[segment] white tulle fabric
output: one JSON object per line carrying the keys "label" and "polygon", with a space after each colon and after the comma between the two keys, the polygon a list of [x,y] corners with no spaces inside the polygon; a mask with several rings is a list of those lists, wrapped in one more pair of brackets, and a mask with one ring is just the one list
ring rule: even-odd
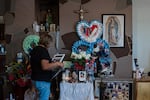
{"label": "white tulle fabric", "polygon": [[60,83],[60,100],[94,100],[93,83]]}

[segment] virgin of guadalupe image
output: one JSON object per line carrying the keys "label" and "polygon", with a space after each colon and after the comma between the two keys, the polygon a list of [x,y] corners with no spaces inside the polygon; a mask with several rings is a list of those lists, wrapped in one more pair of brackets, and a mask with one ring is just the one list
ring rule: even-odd
{"label": "virgin of guadalupe image", "polygon": [[107,39],[108,37],[108,43],[109,41],[110,45],[118,45],[119,44],[119,40],[121,35],[120,32],[121,34],[120,23],[117,17],[113,16],[112,16],[110,17],[109,17],[106,23],[106,33],[108,33],[107,36],[108,34]]}

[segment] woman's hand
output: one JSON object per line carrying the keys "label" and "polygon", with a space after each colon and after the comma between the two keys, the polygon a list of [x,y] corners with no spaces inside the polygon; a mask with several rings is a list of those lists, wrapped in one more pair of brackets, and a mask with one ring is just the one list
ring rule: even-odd
{"label": "woman's hand", "polygon": [[63,68],[64,66],[65,65],[61,62],[55,62],[57,67]]}
{"label": "woman's hand", "polygon": [[64,66],[65,65],[61,62],[51,62],[50,64],[48,60],[43,60],[41,61],[42,67],[42,69],[45,70],[51,70],[59,68],[63,68]]}

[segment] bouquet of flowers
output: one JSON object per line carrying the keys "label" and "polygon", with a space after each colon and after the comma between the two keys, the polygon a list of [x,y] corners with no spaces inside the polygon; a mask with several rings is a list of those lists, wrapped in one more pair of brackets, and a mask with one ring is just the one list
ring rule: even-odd
{"label": "bouquet of flowers", "polygon": [[72,64],[73,63],[76,70],[84,70],[85,68],[86,62],[90,59],[91,55],[90,54],[86,54],[86,52],[85,51],[81,51],[80,53],[79,51],[79,54],[72,52],[71,56],[72,60]]}
{"label": "bouquet of flowers", "polygon": [[6,71],[8,74],[8,83],[12,84],[13,85],[17,85],[21,87],[24,87],[30,85],[30,81],[31,69],[29,64],[27,63],[29,62],[21,63],[15,62],[11,62],[7,67]]}

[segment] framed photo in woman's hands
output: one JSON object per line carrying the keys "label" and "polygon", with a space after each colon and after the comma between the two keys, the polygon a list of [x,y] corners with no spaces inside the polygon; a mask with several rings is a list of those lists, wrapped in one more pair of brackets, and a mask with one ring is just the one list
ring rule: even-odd
{"label": "framed photo in woman's hands", "polygon": [[110,47],[124,47],[125,43],[124,44],[125,40],[125,14],[102,14],[102,22],[104,27],[103,30],[103,39],[107,41],[109,43]]}
{"label": "framed photo in woman's hands", "polygon": [[65,56],[65,54],[55,54],[53,58],[52,59],[53,62],[59,61],[57,62],[63,62],[63,60]]}

